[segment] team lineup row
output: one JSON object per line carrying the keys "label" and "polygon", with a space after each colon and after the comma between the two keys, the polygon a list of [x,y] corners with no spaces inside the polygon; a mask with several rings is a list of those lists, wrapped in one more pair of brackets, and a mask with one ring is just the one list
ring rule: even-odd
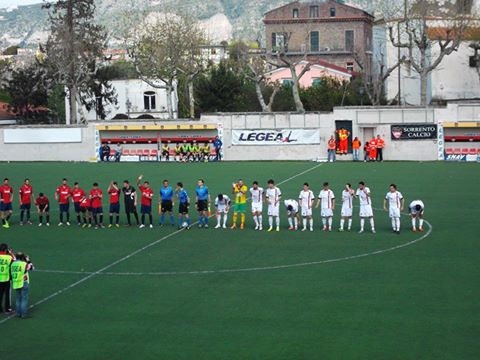
{"label": "team lineup row", "polygon": [[[240,217],[239,228],[244,230],[247,210],[247,200],[251,200],[251,211],[255,225],[255,230],[263,231],[263,205],[267,204],[268,224],[268,231],[280,231],[280,212],[282,193],[274,180],[268,180],[266,189],[261,188],[256,180],[249,189],[242,180],[232,183],[233,202],[227,194],[218,194],[214,200],[215,214],[217,222],[215,229],[227,228],[228,216],[232,207],[234,212],[230,229],[236,229]],[[53,195],[59,206],[59,226],[70,225],[70,204],[73,204],[78,226],[103,228],[103,204],[104,194],[98,183],[94,183],[92,189],[87,193],[76,181],[71,188],[65,178]],[[283,201],[288,217],[289,230],[298,230],[302,224],[302,231],[314,230],[313,209],[319,207],[324,231],[332,231],[334,211],[336,206],[335,195],[326,181],[315,202],[315,196],[308,183],[304,183],[297,199],[287,199]],[[116,181],[111,181],[107,189],[109,200],[109,227],[120,227],[120,198],[123,193],[127,226],[131,226],[131,216],[133,215],[139,228],[144,228],[148,217],[150,228],[153,228],[152,206],[155,193],[141,174],[135,182],[140,190],[141,220],[136,209],[138,198],[136,189],[126,179],[121,189]],[[359,182],[357,190],[347,183],[341,193],[341,215],[339,231],[351,231],[352,225],[354,198],[359,200],[360,233],[364,232],[366,219],[370,221],[371,232],[375,233],[375,225],[370,190],[364,182]],[[174,188],[165,179],[159,192],[159,202],[160,226],[164,226],[167,215],[172,226],[177,224],[174,214],[174,205],[178,201],[178,227],[190,229],[190,212],[191,200],[181,181]],[[39,226],[50,224],[50,201],[44,193],[35,198],[33,187],[28,178],[19,189],[20,225],[31,224],[31,213],[32,203],[36,207],[39,218]],[[389,212],[393,231],[400,234],[400,220],[405,201],[395,184],[391,184],[384,200],[384,210]],[[211,198],[208,188],[200,178],[195,189],[195,208],[198,213],[198,228],[208,228],[211,215]],[[13,209],[14,192],[7,177],[0,187],[0,214],[3,228],[9,228]],[[423,232],[423,221],[424,205],[421,200],[414,200],[409,205],[408,209],[411,216],[413,231],[417,231],[416,223],[418,218],[418,230]]]}

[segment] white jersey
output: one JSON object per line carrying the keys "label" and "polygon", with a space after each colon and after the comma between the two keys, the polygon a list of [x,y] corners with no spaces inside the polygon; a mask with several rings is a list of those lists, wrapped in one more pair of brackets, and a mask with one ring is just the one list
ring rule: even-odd
{"label": "white jersey", "polygon": [[254,189],[253,187],[249,190],[252,203],[257,204],[262,203],[263,201],[264,188],[259,187],[256,189]]}
{"label": "white jersey", "polygon": [[[409,206],[409,210],[412,215],[414,215],[419,214],[417,213],[423,214],[424,210],[424,205],[423,201],[419,200],[415,200],[411,202]],[[421,208],[418,212],[416,208],[418,204]]]}
{"label": "white jersey", "polygon": [[[292,210],[291,214],[296,214],[298,212],[299,206],[298,202],[296,200],[290,199],[284,201],[285,207],[288,209],[289,206],[292,206]],[[290,213],[289,214],[290,216]]]}
{"label": "white jersey", "polygon": [[353,213],[353,194],[347,190],[343,190],[342,193],[342,205],[341,216],[344,217],[351,217]]}
{"label": "white jersey", "polygon": [[360,206],[366,206],[364,205],[371,206],[371,196],[370,189],[367,187],[366,186],[363,190],[359,189],[357,189],[356,194],[359,198],[360,204]]}
{"label": "white jersey", "polygon": [[273,205],[277,204],[277,206],[281,196],[281,190],[277,187],[273,187],[275,188],[268,188],[266,191],[266,197],[269,204],[269,205]]}
{"label": "white jersey", "polygon": [[221,200],[217,197],[215,200],[215,206],[218,210],[219,211],[224,211],[228,208],[230,203],[230,199],[227,195],[223,195],[223,199]]}
{"label": "white jersey", "polygon": [[321,208],[324,209],[332,209],[333,207],[333,202],[335,198],[335,196],[332,190],[328,189],[329,190],[321,190],[318,197],[321,201]]}
{"label": "white jersey", "polygon": [[300,206],[303,208],[311,208],[312,206],[312,202],[314,199],[314,195],[312,191],[310,190],[304,191],[306,190],[302,190],[299,195]]}
{"label": "white jersey", "polygon": [[401,208],[401,202],[403,199],[403,195],[398,191],[394,191],[396,192],[388,192],[385,197],[385,198],[388,202],[390,210],[391,209],[396,209],[400,210]]}

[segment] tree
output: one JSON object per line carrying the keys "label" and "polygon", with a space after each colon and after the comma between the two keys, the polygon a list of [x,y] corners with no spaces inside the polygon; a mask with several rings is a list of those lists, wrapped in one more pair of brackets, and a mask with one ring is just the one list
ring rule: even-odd
{"label": "tree", "polygon": [[[429,74],[438,67],[445,57],[458,50],[463,38],[464,33],[468,26],[469,18],[465,13],[466,8],[452,10],[444,6],[443,1],[435,0],[404,0],[403,15],[395,14],[393,19],[387,21],[398,23],[396,27],[389,25],[389,38],[394,47],[406,50],[405,64],[413,69],[420,77],[420,91],[421,105],[427,106],[427,87]],[[459,3],[466,5],[466,0],[460,0]]]}
{"label": "tree", "polygon": [[133,36],[128,47],[129,53],[133,60],[138,73],[141,79],[151,86],[156,88],[165,89],[167,94],[167,110],[170,118],[175,118],[173,107],[173,95],[179,75],[185,76],[189,97],[190,116],[193,118],[195,101],[193,84],[195,78],[205,69],[206,63],[199,45],[206,44],[205,35],[198,25],[191,17],[169,14],[165,14],[155,19],[146,18],[138,33]]}
{"label": "tree", "polygon": [[13,71],[10,79],[7,84],[6,89],[10,95],[11,99],[9,106],[11,111],[17,115],[21,121],[28,123],[41,121],[42,122],[46,121],[46,111],[39,111],[38,107],[46,106],[48,102],[48,92],[47,88],[46,75],[44,70],[36,64],[25,68],[19,68]]}
{"label": "tree", "polygon": [[46,58],[45,63],[51,76],[56,83],[64,85],[67,89],[71,122],[75,123],[84,122],[86,119],[78,119],[78,105],[86,102],[89,95],[88,87],[97,72],[97,60],[102,58],[102,52],[106,47],[106,34],[102,26],[95,24],[95,0],[59,0],[53,4],[46,2],[43,7],[49,10],[49,16],[51,32],[46,45]]}
{"label": "tree", "polygon": [[[248,80],[254,83],[256,96],[263,112],[272,112],[272,108],[276,96],[281,87],[279,83],[269,84],[268,85],[266,75],[269,71],[268,64],[263,57],[256,52],[252,52],[250,47],[246,44],[242,42],[235,42],[230,48],[230,57],[238,64],[239,71],[241,71]],[[265,89],[270,86],[272,89],[267,99],[268,103],[265,97]]]}

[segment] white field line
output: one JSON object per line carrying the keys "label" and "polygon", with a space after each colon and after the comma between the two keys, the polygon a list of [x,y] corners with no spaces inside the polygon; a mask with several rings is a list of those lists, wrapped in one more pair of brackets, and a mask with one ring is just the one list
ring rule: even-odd
{"label": "white field line", "polygon": [[[77,281],[63,288],[40,300],[33,304],[29,308],[31,309],[40,305],[74,288],[92,278],[121,263],[146,250],[166,240],[183,231],[185,229],[180,229],[159,239],[139,249],[113,262],[94,272],[88,274],[84,277]],[[293,176],[278,183],[280,185],[292,180],[298,177],[314,170],[323,165],[323,162]],[[0,325],[15,317],[15,315],[11,315],[1,320],[0,321]],[[191,225],[193,226],[198,223],[196,222]],[[84,275],[87,273],[81,273]]]}

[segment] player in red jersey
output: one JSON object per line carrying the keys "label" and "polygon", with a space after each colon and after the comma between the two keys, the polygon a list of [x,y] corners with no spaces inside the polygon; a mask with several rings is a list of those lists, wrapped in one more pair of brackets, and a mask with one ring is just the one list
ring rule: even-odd
{"label": "player in red jersey", "polygon": [[20,217],[21,220],[19,225],[23,225],[24,221],[25,214],[26,212],[26,216],[27,224],[31,225],[32,223],[30,220],[32,199],[34,199],[33,187],[32,186],[28,177],[24,182],[19,191],[20,199],[20,210],[21,208]]}
{"label": "player in red jersey", "polygon": [[83,217],[83,223],[82,227],[84,228],[88,226],[89,228],[92,226],[91,205],[91,201],[89,197],[85,195],[80,201],[80,212],[82,213]]}
{"label": "player in red jersey", "polygon": [[90,192],[91,207],[91,211],[92,215],[95,225],[95,229],[98,229],[100,227],[104,228],[103,221],[103,211],[102,202],[103,194],[102,190],[98,187],[98,183],[94,183],[92,188]]}
{"label": "player in red jersey", "polygon": [[143,175],[140,175],[137,180],[137,184],[141,192],[141,223],[140,228],[145,228],[145,215],[149,215],[150,226],[148,227],[153,228],[152,204],[152,200],[154,195],[152,189],[151,189],[148,181],[145,181],[142,186],[140,183],[141,179],[142,181]]}
{"label": "player in red jersey", "polygon": [[108,192],[110,196],[110,201],[109,218],[110,222],[108,227],[110,228],[114,226],[113,223],[113,218],[115,214],[115,225],[117,228],[120,227],[119,222],[120,203],[119,202],[120,194],[120,190],[118,186],[117,182],[112,181],[109,185],[108,190]]}
{"label": "player in red jersey", "polygon": [[81,215],[80,200],[86,196],[85,190],[81,189],[78,182],[75,182],[73,188],[71,192],[71,199],[74,205],[74,210],[76,214],[77,220],[77,226],[81,226],[82,223],[80,213]]}
{"label": "player in red jersey", "polygon": [[2,222],[3,228],[9,228],[9,222],[12,215],[13,188],[9,184],[9,179],[5,178],[2,186],[0,186],[0,215]]}
{"label": "player in red jersey", "polygon": [[66,214],[66,225],[70,227],[69,203],[71,195],[71,189],[68,185],[66,177],[64,178],[61,185],[56,189],[55,196],[55,200],[58,201],[60,213],[59,214],[59,222],[58,227],[63,225],[64,216],[62,215]]}
{"label": "player in red jersey", "polygon": [[40,193],[35,202],[39,216],[39,223],[38,227],[43,225],[43,216],[45,213],[46,217],[46,226],[50,226],[50,217],[49,212],[50,208],[49,203],[49,199],[42,193]]}

